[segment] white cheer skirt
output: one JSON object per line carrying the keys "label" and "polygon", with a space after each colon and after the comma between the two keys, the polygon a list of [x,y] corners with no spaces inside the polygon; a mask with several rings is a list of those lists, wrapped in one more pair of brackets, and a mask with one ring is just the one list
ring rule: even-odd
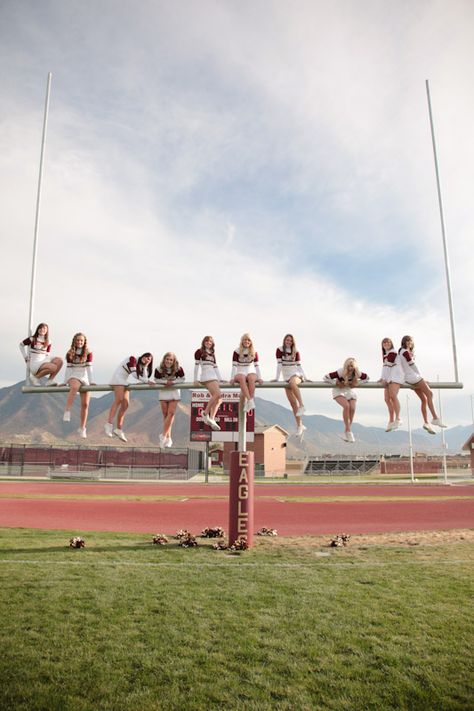
{"label": "white cheer skirt", "polygon": [[179,389],[173,388],[168,388],[164,389],[159,389],[159,401],[177,401],[181,400],[181,393]]}
{"label": "white cheer skirt", "polygon": [[357,400],[357,395],[354,388],[346,387],[333,387],[332,392],[333,399],[341,396],[348,400]]}
{"label": "white cheer skirt", "polygon": [[213,380],[218,381],[218,375],[214,366],[205,364],[201,365],[201,371],[200,382],[205,383]]}

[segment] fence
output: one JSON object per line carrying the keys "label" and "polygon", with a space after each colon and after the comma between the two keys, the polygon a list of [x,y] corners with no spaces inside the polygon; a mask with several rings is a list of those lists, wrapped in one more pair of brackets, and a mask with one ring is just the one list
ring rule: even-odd
{"label": "fence", "polygon": [[[353,459],[349,457],[329,458],[310,456],[307,461],[304,473],[310,475],[328,476],[334,475],[369,474],[380,474],[385,476],[409,474],[411,471],[409,458],[397,456],[391,459],[386,457],[376,458],[361,458]],[[421,475],[426,474],[431,475],[435,478],[439,478],[443,472],[443,456],[430,456],[422,459],[415,456],[413,463],[414,474]],[[467,480],[472,478],[470,463],[467,457],[454,456],[447,459],[447,470],[449,478]]]}
{"label": "fence", "polygon": [[48,446],[26,445],[0,446],[0,475],[9,476],[48,476],[52,478],[137,479],[188,479],[195,475],[202,467],[203,452],[190,449],[175,449],[165,451],[153,448],[126,448],[70,446],[52,445]]}

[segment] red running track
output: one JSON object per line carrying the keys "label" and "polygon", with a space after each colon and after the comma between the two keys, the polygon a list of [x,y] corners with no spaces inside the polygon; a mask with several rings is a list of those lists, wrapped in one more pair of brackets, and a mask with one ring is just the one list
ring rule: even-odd
{"label": "red running track", "polygon": [[[0,526],[67,530],[76,532],[95,531],[115,531],[149,533],[174,533],[177,529],[185,528],[195,533],[208,526],[220,526],[228,530],[227,486],[194,484],[112,484],[0,482],[0,522]],[[469,486],[415,485],[402,486],[346,485],[305,485],[272,484],[255,486],[255,527],[276,528],[280,535],[310,535],[339,533],[367,533],[449,529],[474,527],[474,488]],[[182,496],[180,501],[129,501],[119,500],[26,498],[40,494],[69,496]],[[380,501],[296,502],[278,500],[290,496],[328,496],[379,497]],[[421,501],[409,501],[412,496],[423,497]],[[384,501],[389,496],[397,497],[398,501]],[[25,498],[1,498],[16,495]],[[461,496],[472,497],[464,500],[455,498]]]}

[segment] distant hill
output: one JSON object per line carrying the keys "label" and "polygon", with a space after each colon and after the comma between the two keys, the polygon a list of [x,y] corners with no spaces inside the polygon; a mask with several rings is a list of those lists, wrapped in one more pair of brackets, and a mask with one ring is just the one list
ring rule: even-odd
{"label": "distant hill", "polygon": [[[369,427],[356,423],[351,427],[357,441],[350,445],[341,439],[343,428],[341,420],[318,415],[309,415],[302,418],[307,428],[302,445],[296,436],[291,436],[288,442],[288,452],[290,456],[300,456],[304,454],[322,455],[326,454],[342,454],[353,453],[357,455],[399,454],[409,454],[408,430],[404,429],[386,433],[385,428]],[[284,408],[272,402],[256,398],[258,424],[279,424],[291,433],[295,431],[294,418],[289,408]],[[439,454],[442,450],[441,434],[431,435],[420,428],[412,431],[412,438],[414,451]],[[462,446],[472,433],[472,426],[462,427],[458,426],[444,431],[449,453],[453,454],[461,451]]]}
{"label": "distant hill", "polygon": [[[25,442],[51,444],[70,444],[79,442],[78,434],[80,405],[78,396],[72,409],[71,423],[63,423],[62,418],[67,397],[65,393],[23,394],[21,390],[23,381],[12,386],[0,390],[0,440],[5,443],[10,442]],[[124,429],[132,446],[157,446],[162,419],[157,391],[132,393]],[[104,435],[104,427],[110,407],[113,401],[113,394],[109,392],[99,397],[91,397],[87,427],[87,442],[94,445],[110,444],[111,440]],[[187,440],[189,428],[189,395],[185,392],[183,400],[178,407],[173,435],[177,446],[188,446]],[[120,444],[118,439],[114,438],[114,445]]]}
{"label": "distant hill", "polygon": [[[341,439],[342,427],[341,420],[317,415],[304,416],[304,422],[307,428],[303,443],[294,435],[295,427],[294,419],[290,409],[264,399],[256,397],[256,425],[278,424],[289,432],[288,455],[294,457],[312,455],[353,453],[359,455],[408,453],[408,432],[404,430],[386,433],[383,428],[368,427],[356,423],[352,428],[357,442],[350,445]],[[21,392],[23,381],[12,386],[0,389],[0,441],[4,443],[27,443],[60,444],[85,443],[78,438],[76,430],[79,425],[79,401],[74,404],[71,423],[63,423],[62,418],[67,394],[53,393],[27,395]],[[157,446],[162,421],[161,410],[156,391],[132,392],[130,407],[127,414],[125,430],[130,446]],[[111,440],[104,435],[103,427],[113,399],[112,392],[91,399],[87,429],[88,433],[87,443],[95,445],[110,444]],[[176,446],[189,447],[189,433],[190,392],[185,390],[178,408],[173,431],[173,441]],[[412,434],[415,451],[439,453],[441,449],[441,435],[432,436],[417,428]],[[472,432],[472,427],[457,426],[444,431],[449,453],[457,453]],[[114,438],[114,446],[120,442]]]}

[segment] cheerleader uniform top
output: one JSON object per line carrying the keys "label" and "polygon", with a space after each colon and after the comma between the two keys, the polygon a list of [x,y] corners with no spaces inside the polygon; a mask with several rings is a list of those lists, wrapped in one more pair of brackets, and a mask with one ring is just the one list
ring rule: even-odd
{"label": "cheerleader uniform top", "polygon": [[240,349],[233,352],[231,377],[231,381],[238,374],[242,374],[247,375],[251,373],[255,373],[258,380],[262,380],[259,364],[258,354],[256,351],[253,356],[249,354],[249,348],[244,348],[241,355]]}
{"label": "cheerleader uniform top", "polygon": [[393,382],[401,384],[405,381],[399,354],[393,347],[387,353],[383,354],[383,364],[381,376],[381,380],[382,380],[388,383]]}
{"label": "cheerleader uniform top", "polygon": [[399,348],[399,354],[400,362],[405,382],[412,385],[420,382],[423,378],[419,371],[415,361],[414,354],[405,348]]}
{"label": "cheerleader uniform top", "polygon": [[[194,381],[205,382],[213,380],[221,381],[221,376],[216,361],[215,354],[204,349],[199,348],[195,353]],[[201,368],[201,378],[197,377]]]}
{"label": "cheerleader uniform top", "polygon": [[[357,396],[353,388],[353,383],[356,379],[355,374],[348,379],[347,383],[344,382],[343,373],[343,367],[324,376],[324,381],[336,385],[332,390],[333,399],[341,395],[347,399],[357,399]],[[368,382],[370,377],[365,373],[361,372],[359,377],[359,381]]]}
{"label": "cheerleader uniform top", "polygon": [[166,385],[167,382],[171,380],[175,384],[179,383],[184,382],[185,378],[185,374],[183,368],[180,366],[175,374],[170,368],[164,368],[160,371],[157,367],[155,370],[154,375],[155,382],[158,384]]}
{"label": "cheerleader uniform top", "polygon": [[124,385],[128,383],[128,379],[131,374],[136,372],[137,360],[135,356],[129,356],[129,358],[125,358],[119,365],[115,371],[109,383],[111,385]]}
{"label": "cheerleader uniform top", "polygon": [[[140,384],[146,384],[154,382],[152,377],[148,373],[148,365],[139,364],[138,359],[137,361],[136,368],[132,375]],[[141,369],[141,373],[138,371]]]}
{"label": "cheerleader uniform top", "polygon": [[22,341],[19,345],[20,350],[25,361],[30,363],[30,371],[35,375],[41,364],[50,360],[51,343],[45,344],[44,338],[38,337],[35,339],[29,337]]}
{"label": "cheerleader uniform top", "polygon": [[292,376],[296,375],[304,381],[306,377],[301,365],[300,355],[298,351],[294,352],[290,349],[284,348],[285,349],[276,348],[277,370],[275,380],[279,380],[281,374],[283,374],[283,379],[288,382]]}
{"label": "cheerleader uniform top", "polygon": [[89,351],[86,356],[85,360],[81,360],[84,348],[77,348],[74,356],[71,356],[69,352],[66,355],[66,372],[65,379],[67,383],[70,378],[77,378],[82,384],[89,385],[93,382],[92,369],[92,363],[93,357],[92,352]]}

